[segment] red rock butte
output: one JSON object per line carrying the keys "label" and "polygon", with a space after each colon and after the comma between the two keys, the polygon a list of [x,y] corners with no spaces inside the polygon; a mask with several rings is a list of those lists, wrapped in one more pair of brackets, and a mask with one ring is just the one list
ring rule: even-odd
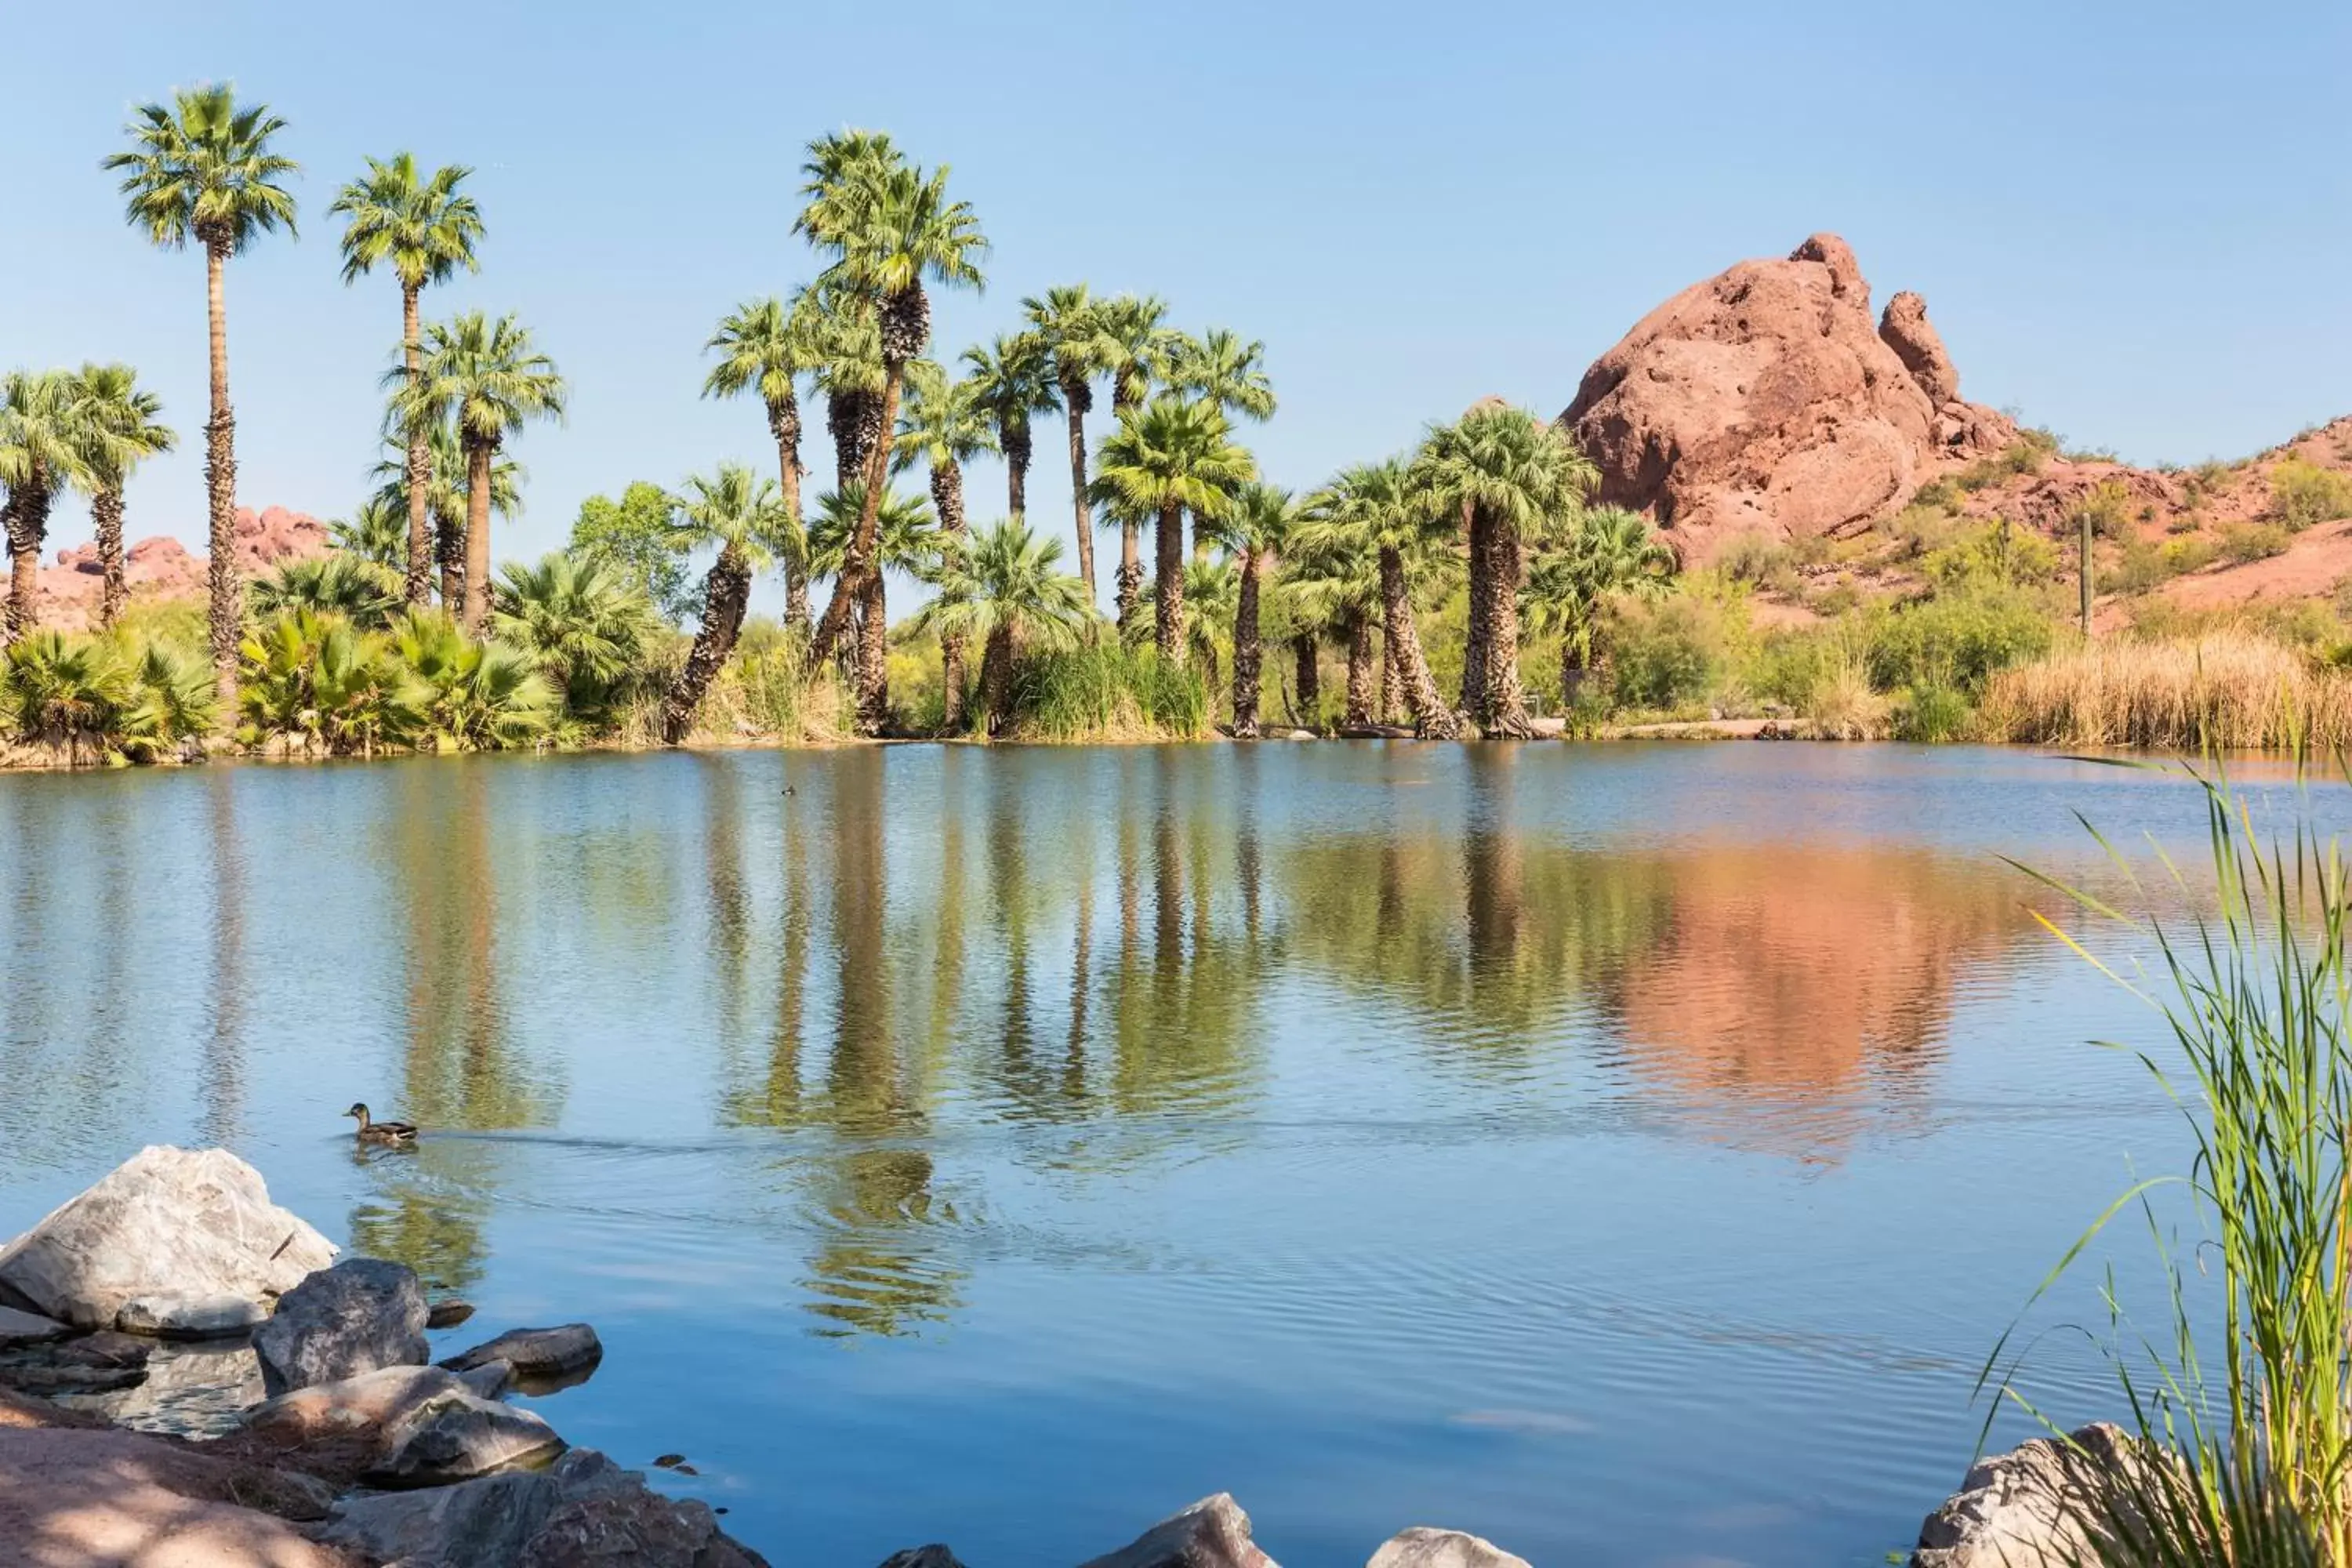
{"label": "red rock butte", "polygon": [[[323,555],[331,547],[326,523],[314,517],[275,506],[259,510],[238,509],[236,554],[240,572],[250,578],[288,561]],[[84,630],[97,624],[104,584],[94,543],[59,549],[56,564],[39,573],[39,625],[68,631]],[[206,590],[207,555],[191,553],[174,536],[160,535],[142,539],[126,550],[124,578],[134,598],[202,597]]]}
{"label": "red rock butte", "polygon": [[1959,398],[1959,377],[1917,293],[1897,293],[1874,325],[1868,286],[1850,247],[1835,235],[1815,234],[1784,260],[1746,260],[1660,304],[1591,367],[1560,419],[1602,471],[1601,501],[1649,512],[1686,565],[1702,563],[1731,538],[1752,532],[1778,541],[1851,531],[1904,503],[1919,485],[1948,467],[2000,450],[2019,437],[2008,416]]}

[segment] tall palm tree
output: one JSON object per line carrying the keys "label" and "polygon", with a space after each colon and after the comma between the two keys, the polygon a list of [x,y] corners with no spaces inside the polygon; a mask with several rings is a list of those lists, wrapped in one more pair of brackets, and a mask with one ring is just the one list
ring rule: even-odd
{"label": "tall palm tree", "polygon": [[1296,700],[1307,722],[1315,723],[1319,697],[1318,647],[1326,636],[1339,645],[1346,654],[1346,693],[1341,722],[1347,728],[1369,727],[1380,715],[1372,709],[1376,631],[1383,613],[1378,548],[1367,533],[1318,521],[1327,499],[1316,496],[1303,504],[1282,569],[1295,623]]}
{"label": "tall palm tree", "polygon": [[[754,389],[762,401],[779,455],[781,508],[796,529],[801,524],[803,465],[799,454],[801,422],[796,386],[799,376],[813,368],[816,356],[810,312],[771,297],[746,302],[722,320],[705,347],[721,356],[705,379],[703,396],[729,396]],[[797,633],[808,626],[808,598],[804,552],[786,552],[783,558],[786,591],[785,622]]]}
{"label": "tall palm tree", "polygon": [[88,476],[89,436],[73,375],[61,371],[34,373],[16,371],[0,379],[0,486],[5,486],[6,540],[11,563],[11,585],[6,621],[6,644],[12,647],[35,627],[37,617],[37,574],[49,511],[57,495],[68,483],[83,482]]}
{"label": "tall palm tree", "polygon": [[[870,700],[877,733],[888,718],[886,577],[892,571],[922,582],[934,577],[942,550],[937,520],[926,503],[891,489],[884,495],[877,510],[873,567],[859,593],[856,671],[876,671],[876,689]],[[808,533],[813,574],[834,576],[838,595],[849,550],[866,506],[861,484],[854,482],[848,489],[822,495]]]}
{"label": "tall palm tree", "polygon": [[1379,566],[1384,636],[1398,651],[1405,678],[1405,699],[1418,734],[1426,739],[1455,739],[1459,734],[1459,721],[1439,693],[1419,641],[1412,596],[1412,563],[1418,555],[1450,542],[1456,527],[1449,517],[1433,515],[1410,482],[1404,460],[1395,458],[1347,468],[1307,504],[1311,519],[1301,530],[1309,549],[1338,542],[1329,536],[1351,535],[1376,553]]}
{"label": "tall palm tree", "polygon": [[511,312],[494,321],[476,310],[427,328],[423,378],[412,384],[404,382],[394,405],[404,426],[448,420],[454,426],[466,457],[467,507],[459,622],[472,636],[484,636],[489,622],[489,525],[495,466],[506,442],[532,419],[562,419],[567,402],[567,387],[551,359],[533,347],[530,332]]}
{"label": "tall palm tree", "polygon": [[[347,219],[341,244],[344,282],[350,285],[382,263],[389,266],[402,289],[404,370],[412,389],[423,377],[420,297],[425,286],[446,282],[460,268],[479,271],[476,247],[485,231],[476,203],[458,189],[472,171],[448,164],[423,177],[412,153],[403,151],[386,162],[369,158],[366,174],[346,184],[327,211]],[[408,475],[408,547],[404,574],[404,598],[412,605],[424,606],[431,592],[425,490],[432,460],[427,429],[423,419],[411,419],[404,432]]]}
{"label": "tall palm tree", "polygon": [[[969,205],[948,199],[946,166],[929,174],[904,163],[867,159],[814,195],[803,220],[814,238],[837,257],[829,273],[853,296],[871,302],[878,326],[885,378],[878,438],[862,476],[861,500],[866,510],[849,543],[842,574],[810,646],[810,668],[819,668],[845,626],[849,605],[867,595],[869,580],[878,580],[875,537],[906,368],[926,347],[929,334],[929,302],[925,281],[942,287],[981,287],[979,264],[989,246]],[[877,734],[887,717],[887,669],[862,653],[857,662],[857,707],[860,730]],[[870,628],[860,638],[862,649],[882,647],[882,628]]]}
{"label": "tall palm tree", "polygon": [[1067,424],[1076,542],[1080,575],[1090,595],[1097,591],[1091,529],[1092,523],[1084,419],[1093,405],[1092,383],[1110,363],[1117,349],[1104,330],[1100,303],[1092,298],[1087,285],[1081,283],[1050,288],[1044,296],[1024,299],[1024,311],[1032,330],[1045,346]]}
{"label": "tall palm tree", "polygon": [[1033,454],[1031,416],[1055,412],[1060,409],[1046,342],[1040,333],[1031,331],[998,336],[991,345],[968,347],[962,355],[976,405],[995,423],[999,447],[1006,464],[1009,515],[1016,519],[1025,518],[1025,482]]}
{"label": "tall palm tree", "polygon": [[[897,439],[893,469],[902,471],[919,462],[927,464],[930,493],[941,536],[940,552],[950,554],[962,549],[967,532],[961,464],[966,459],[999,449],[992,419],[978,400],[982,384],[973,378],[951,383],[941,366],[920,359],[908,372],[908,394]],[[951,732],[964,729],[964,645],[961,637],[949,630],[941,635],[943,678],[943,728]]]}
{"label": "tall palm tree", "polygon": [[209,633],[223,716],[233,711],[241,629],[241,581],[236,559],[236,473],[233,412],[229,395],[224,280],[226,261],[279,226],[295,233],[295,201],[279,182],[299,172],[297,163],[270,151],[271,139],[285,129],[285,121],[259,104],[238,108],[226,84],[178,90],[170,108],[156,102],[140,108],[127,129],[134,146],[104,159],[102,168],[122,171],[127,219],[163,248],[180,249],[194,238],[206,258],[211,406],[206,426]]}
{"label": "tall palm tree", "polygon": [[1518,596],[1524,546],[1549,536],[1572,521],[1599,479],[1599,472],[1564,430],[1496,400],[1475,406],[1454,424],[1433,427],[1412,466],[1411,484],[1428,515],[1466,519],[1469,535],[1470,619],[1464,671],[1463,707],[1471,721],[1488,735],[1524,737],[1532,733],[1518,672]]}
{"label": "tall palm tree", "polygon": [[673,546],[683,552],[715,543],[719,552],[708,574],[702,620],[688,658],[665,697],[662,723],[664,742],[675,746],[690,731],[703,696],[732,651],[740,633],[754,574],[767,563],[782,515],[779,489],[772,481],[756,478],[748,465],[727,463],[709,477],[693,476],[675,502]]}
{"label": "tall palm tree", "polygon": [[[446,411],[436,411],[426,433],[430,462],[425,496],[435,530],[430,560],[437,565],[439,592],[443,605],[454,613],[462,596],[468,501],[468,462],[465,446]],[[395,433],[385,436],[388,451],[371,474],[379,485],[373,500],[399,511],[404,549],[410,490],[408,460],[403,416],[397,395],[386,420]],[[489,510],[495,517],[510,520],[522,512],[521,486],[528,474],[521,465],[502,451],[493,459],[489,478]]]}
{"label": "tall palm tree", "polygon": [[73,380],[71,391],[79,406],[75,422],[80,426],[86,458],[83,480],[89,491],[92,523],[102,574],[101,626],[113,627],[127,599],[124,567],[125,490],[129,476],[144,458],[174,449],[177,434],[159,421],[163,405],[157,395],[138,386],[136,372],[129,365],[87,363]]}
{"label": "tall palm tree", "polygon": [[1012,677],[1015,661],[1024,650],[1074,647],[1097,613],[1083,581],[1060,572],[1061,542],[1034,535],[1022,519],[1013,518],[976,531],[966,550],[946,562],[938,595],[913,618],[916,627],[980,641],[982,647],[979,709],[983,734],[1001,734],[1011,719]]}
{"label": "tall palm tree", "polygon": [[1263,422],[1274,414],[1277,401],[1264,366],[1265,345],[1259,341],[1244,342],[1228,329],[1212,329],[1202,339],[1182,339],[1170,361],[1168,378],[1172,386],[1219,405],[1231,416]]}
{"label": "tall palm tree", "polygon": [[[1164,382],[1185,341],[1181,334],[1165,325],[1166,305],[1157,297],[1123,294],[1100,302],[1097,315],[1108,349],[1105,369],[1111,382],[1114,419],[1122,419],[1143,405],[1156,382]],[[1131,516],[1120,518],[1121,554],[1115,592],[1119,624],[1128,624],[1141,591],[1143,574],[1139,557],[1139,531]]]}
{"label": "tall palm tree", "polygon": [[1656,537],[1646,516],[1614,507],[1599,507],[1581,512],[1557,546],[1538,553],[1525,586],[1529,626],[1538,635],[1557,635],[1560,640],[1561,700],[1563,710],[1572,710],[1581,696],[1586,676],[1601,663],[1603,612],[1612,599],[1664,593],[1676,565],[1672,551]]}
{"label": "tall palm tree", "polygon": [[1097,489],[1115,506],[1146,509],[1157,514],[1157,574],[1154,585],[1155,640],[1161,658],[1181,666],[1184,653],[1182,605],[1185,554],[1182,516],[1187,509],[1206,521],[1221,520],[1233,506],[1233,491],[1256,477],[1254,461],[1246,451],[1232,442],[1223,412],[1213,405],[1168,393],[1127,416],[1104,445]]}
{"label": "tall palm tree", "polygon": [[1233,732],[1236,738],[1255,738],[1260,728],[1262,646],[1260,633],[1261,597],[1267,572],[1287,547],[1301,511],[1288,489],[1260,482],[1243,486],[1227,515],[1203,531],[1234,558],[1238,574],[1234,626]]}

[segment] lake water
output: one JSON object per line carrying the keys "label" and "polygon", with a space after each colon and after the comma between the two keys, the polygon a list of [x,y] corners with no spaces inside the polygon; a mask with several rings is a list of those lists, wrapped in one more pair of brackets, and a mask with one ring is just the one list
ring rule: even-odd
{"label": "lake water", "polygon": [[[2074,811],[2117,836],[2200,844],[2200,797],[2149,775],[2012,751],[1743,745],[1268,745],[1111,750],[940,749],[481,759],[0,778],[0,1237],[20,1228],[149,1142],[226,1143],[260,1167],[278,1199],[361,1251],[399,1258],[482,1308],[459,1340],[524,1323],[589,1320],[608,1345],[595,1379],[542,1405],[563,1434],[633,1465],[683,1451],[701,1474],[670,1479],[781,1562],[861,1565],[935,1539],[978,1565],[1079,1562],[1208,1491],[1234,1490],[1287,1568],[1353,1568],[1405,1524],[1466,1527],[1547,1565],[1883,1563],[1966,1469],[1985,1413],[1970,1393],[1987,1352],[2068,1244],[2134,1173],[2179,1165],[2180,1123],[2136,1065],[2085,1040],[2155,1038],[2148,1016],[2035,925],[2057,901],[1995,856],[2105,876]],[[2116,1413],[2096,1352],[2063,1332],[2042,1342],[2033,1388],[2063,1419]],[[358,1152],[338,1112],[356,1098],[428,1129],[415,1152]],[[2088,1273],[2036,1321],[2097,1320]]]}

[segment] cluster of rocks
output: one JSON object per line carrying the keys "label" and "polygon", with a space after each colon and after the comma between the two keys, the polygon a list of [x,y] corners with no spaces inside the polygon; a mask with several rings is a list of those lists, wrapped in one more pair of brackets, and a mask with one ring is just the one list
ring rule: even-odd
{"label": "cluster of rocks", "polygon": [[[327,523],[309,514],[274,506],[259,510],[241,507],[236,512],[235,557],[241,574],[255,576],[283,563],[322,555],[332,546]],[[78,631],[96,624],[102,599],[102,566],[94,542],[59,548],[55,565],[38,573],[41,625]],[[133,595],[161,598],[194,597],[205,593],[208,557],[189,552],[176,537],[157,534],[131,543],[124,555],[124,582]]]}

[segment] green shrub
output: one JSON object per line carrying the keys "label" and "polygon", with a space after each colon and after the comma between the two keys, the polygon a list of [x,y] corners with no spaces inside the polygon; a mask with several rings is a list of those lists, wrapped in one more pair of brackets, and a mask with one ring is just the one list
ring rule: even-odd
{"label": "green shrub", "polygon": [[1209,699],[1204,677],[1194,668],[1165,665],[1151,647],[1131,649],[1108,639],[1102,643],[1024,658],[1016,668],[1013,687],[1013,733],[1020,739],[1055,742],[1195,739],[1208,733]]}
{"label": "green shrub", "polygon": [[1737,535],[1725,544],[1714,559],[1715,568],[1731,581],[1782,591],[1793,590],[1797,582],[1798,552],[1790,545],[1774,541],[1759,531]]}
{"label": "green shrub", "polygon": [[1943,593],[1958,592],[1984,586],[2020,586],[2046,582],[2056,576],[2059,559],[2056,546],[2039,533],[1997,519],[1958,534],[1948,543],[1927,553],[1922,563],[1926,574]]}
{"label": "green shrub", "polygon": [[2030,429],[2021,432],[2021,438],[2001,452],[1971,464],[1952,478],[1961,490],[1974,492],[2000,483],[2008,479],[2037,473],[2057,448],[2057,438],[2046,431]]}
{"label": "green shrub", "polygon": [[1867,657],[1872,680],[1882,689],[1948,687],[1972,695],[1980,692],[1987,679],[1998,670],[2048,652],[2053,634],[2049,617],[2029,596],[2014,590],[1990,590],[1979,593],[1948,595],[1906,605],[1888,616],[1873,629]]}
{"label": "green shrub", "polygon": [[1961,500],[1961,489],[1951,476],[1944,476],[1919,487],[1909,502],[1909,507],[1943,510],[1948,512],[1957,511]]}
{"label": "green shrub", "polygon": [[2298,531],[2317,523],[2352,516],[2352,477],[2332,471],[2300,458],[2289,458],[2277,464],[2271,473],[2272,514],[2289,531]]}
{"label": "green shrub", "polygon": [[2280,555],[2290,547],[2293,539],[2285,529],[2274,524],[2249,523],[2232,526],[2222,531],[2220,544],[2221,553],[2235,563],[2244,564]]}
{"label": "green shrub", "polygon": [[1948,544],[1964,528],[1956,512],[1937,506],[1915,502],[1882,525],[1902,559],[1917,559]]}
{"label": "green shrub", "polygon": [[1946,686],[1927,685],[1907,689],[1897,703],[1893,726],[1896,740],[1932,743],[1965,739],[1972,731],[1975,717],[1973,708],[1965,694]]}
{"label": "green shrub", "polygon": [[69,637],[52,630],[34,630],[20,640],[0,663],[0,723],[17,739],[63,750],[69,762],[152,761],[210,730],[215,715],[212,670],[203,659],[161,643],[138,644],[123,634]]}
{"label": "green shrub", "polygon": [[1705,578],[1688,578],[1681,591],[1656,601],[1622,604],[1612,611],[1611,684],[1617,707],[1670,710],[1693,704],[1707,696],[1750,649],[1746,596],[1736,584],[1711,584]]}

